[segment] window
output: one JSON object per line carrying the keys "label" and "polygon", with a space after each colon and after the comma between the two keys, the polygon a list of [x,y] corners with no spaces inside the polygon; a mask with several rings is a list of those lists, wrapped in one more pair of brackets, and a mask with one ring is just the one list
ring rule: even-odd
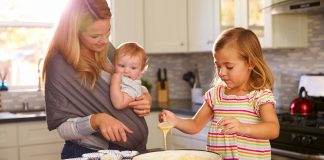
{"label": "window", "polygon": [[0,0],[0,76],[1,80],[5,80],[9,87],[9,90],[13,88],[37,87],[39,82],[39,78],[42,66],[42,61],[45,56],[48,43],[55,23],[57,22],[67,0],[55,0],[51,1],[45,0]]}

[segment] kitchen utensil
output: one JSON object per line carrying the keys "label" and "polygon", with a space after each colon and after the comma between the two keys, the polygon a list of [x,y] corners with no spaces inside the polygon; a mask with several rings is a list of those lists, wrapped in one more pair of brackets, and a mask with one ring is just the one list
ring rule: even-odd
{"label": "kitchen utensil", "polygon": [[187,81],[191,88],[193,88],[195,80],[195,76],[193,72],[191,71],[189,71],[183,75],[183,80]]}
{"label": "kitchen utensil", "polygon": [[168,88],[167,71],[165,67],[163,70],[163,76],[162,73],[162,69],[160,68],[158,69],[157,78],[158,76],[157,85],[157,95],[158,103],[167,103],[168,101]]}
{"label": "kitchen utensil", "polygon": [[292,114],[296,114],[307,115],[311,114],[315,112],[315,109],[314,104],[312,100],[308,98],[307,92],[305,88],[303,87],[301,87],[299,91],[299,97],[293,100],[290,105],[290,113]]}
{"label": "kitchen utensil", "polygon": [[198,67],[196,63],[195,66],[195,79],[194,83],[193,88],[201,88],[201,86],[200,81]]}
{"label": "kitchen utensil", "polygon": [[168,151],[163,151],[151,152],[138,155],[133,157],[132,160],[164,160],[168,159],[177,160],[196,159],[203,160],[221,160],[222,158],[219,154],[212,152],[200,150],[166,150]]}

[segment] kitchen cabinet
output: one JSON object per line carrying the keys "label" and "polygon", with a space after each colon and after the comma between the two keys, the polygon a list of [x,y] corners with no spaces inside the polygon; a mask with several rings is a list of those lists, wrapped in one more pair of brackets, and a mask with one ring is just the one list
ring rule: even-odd
{"label": "kitchen cabinet", "polygon": [[129,41],[133,41],[137,42],[143,46],[144,44],[144,21],[143,0],[129,1],[131,0],[111,0],[110,3],[112,13],[111,28],[111,38],[112,44],[116,47],[120,44]]}
{"label": "kitchen cabinet", "polygon": [[[220,5],[220,23],[219,23],[221,31],[231,27],[242,27],[251,29],[258,37],[262,47],[265,48],[292,48],[307,47],[307,15],[299,14],[294,14],[286,15],[282,14],[278,15],[272,15],[270,6],[272,2],[270,1],[262,0],[223,0],[219,1],[216,1],[216,5]],[[277,2],[279,0],[274,0],[273,2]]]}
{"label": "kitchen cabinet", "polygon": [[201,1],[193,0],[189,0],[187,1],[188,5],[188,41],[188,51],[191,52],[208,51],[212,51],[212,48],[215,40],[219,34],[220,32],[220,26],[218,25],[220,20],[220,6],[216,4],[218,3],[218,2],[214,0],[207,0]]}
{"label": "kitchen cabinet", "polygon": [[18,146],[17,133],[18,129],[17,126],[13,125],[4,124],[0,124],[0,160],[18,160],[18,149],[17,144]]}
{"label": "kitchen cabinet", "polygon": [[8,159],[13,160],[45,160],[43,159],[50,160],[55,160],[60,159],[60,153],[63,146],[63,140],[59,136],[56,131],[48,131],[46,121],[35,121],[31,122],[23,122],[15,123],[1,124],[0,133],[0,160]]}
{"label": "kitchen cabinet", "polygon": [[163,148],[163,135],[162,131],[158,128],[159,121],[158,120],[158,116],[159,112],[155,111],[153,111],[147,116],[145,116],[145,119],[148,126],[149,132],[148,136],[147,149],[162,148]]}
{"label": "kitchen cabinet", "polygon": [[144,26],[145,30],[144,37],[145,44],[144,45],[147,53],[165,53],[186,52],[188,51],[187,20],[187,0],[144,0]]}
{"label": "kitchen cabinet", "polygon": [[[205,128],[204,128],[198,133],[194,135],[186,134],[176,129],[172,129],[172,132],[169,134],[167,139],[168,149],[191,149],[206,150],[207,140],[208,132],[210,123],[208,123]],[[185,117],[187,118],[192,116],[177,114],[177,117]]]}

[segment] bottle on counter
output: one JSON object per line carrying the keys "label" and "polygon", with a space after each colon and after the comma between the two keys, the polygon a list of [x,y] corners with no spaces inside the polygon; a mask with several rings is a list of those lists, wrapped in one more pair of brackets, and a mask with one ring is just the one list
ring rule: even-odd
{"label": "bottle on counter", "polygon": [[196,63],[195,66],[195,72],[194,70],[195,79],[193,87],[191,90],[191,93],[192,103],[197,104],[202,104],[203,102],[203,93],[200,81],[198,67]]}
{"label": "bottle on counter", "polygon": [[196,63],[195,66],[195,72],[194,70],[195,79],[194,83],[193,88],[201,88],[200,80],[199,75],[198,67]]}

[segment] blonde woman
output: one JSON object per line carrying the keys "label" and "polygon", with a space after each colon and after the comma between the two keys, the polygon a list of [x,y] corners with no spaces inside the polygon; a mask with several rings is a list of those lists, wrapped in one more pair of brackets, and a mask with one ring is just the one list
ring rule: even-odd
{"label": "blonde woman", "polygon": [[57,129],[60,135],[66,141],[61,154],[61,158],[64,159],[78,157],[85,153],[93,152],[104,149],[135,150],[142,152],[146,151],[146,145],[148,132],[146,123],[143,117],[150,112],[151,102],[151,97],[147,92],[136,98],[135,101],[129,104],[129,108],[122,110],[118,110],[113,107],[109,97],[109,85],[103,80],[112,73],[112,67],[107,54],[109,47],[110,23],[111,13],[106,0],[69,0],[56,29],[55,33],[49,46],[48,52],[44,64],[43,75],[45,82],[45,94],[47,121],[49,130]]}

